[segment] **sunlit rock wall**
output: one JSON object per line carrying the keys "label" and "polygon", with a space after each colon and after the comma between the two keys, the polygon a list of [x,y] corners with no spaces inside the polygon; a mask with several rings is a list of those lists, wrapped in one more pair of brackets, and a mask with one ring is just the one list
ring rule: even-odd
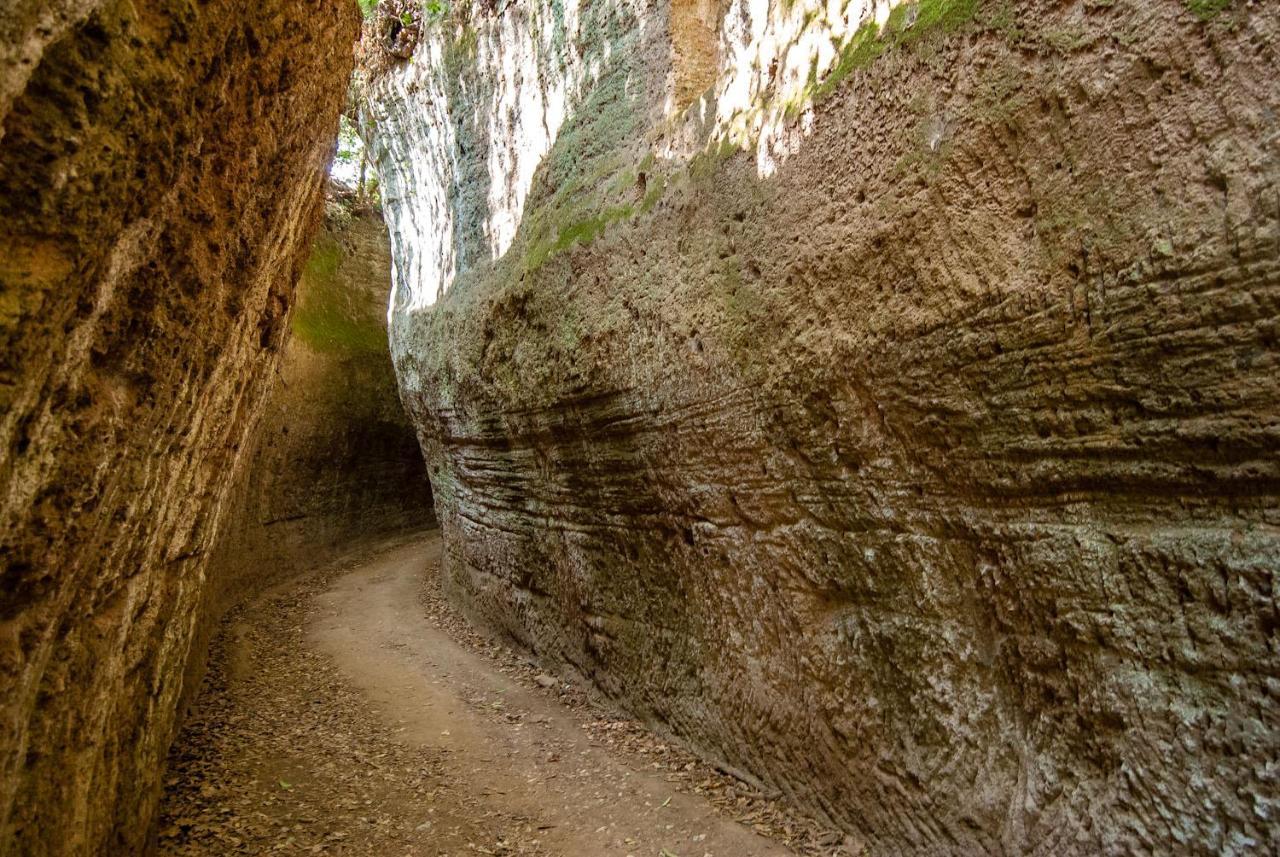
{"label": "sunlit rock wall", "polygon": [[1280,565],[1280,186],[1280,89],[1274,80],[1280,21],[1264,3],[927,1],[890,5],[760,2],[641,4],[615,2],[510,4],[431,22],[412,62],[369,85],[397,266],[391,342],[403,394],[423,437],[445,535],[448,589],[474,618],[596,685],[631,710],[867,841],[873,853],[1240,853],[1280,849],[1273,762],[1280,751],[1277,588]]}
{"label": "sunlit rock wall", "polygon": [[135,854],[145,849],[205,576],[206,553],[283,337],[293,290],[319,215],[321,187],[345,91],[359,17],[353,5],[338,0],[158,2],[0,0],[0,544],[0,854]]}

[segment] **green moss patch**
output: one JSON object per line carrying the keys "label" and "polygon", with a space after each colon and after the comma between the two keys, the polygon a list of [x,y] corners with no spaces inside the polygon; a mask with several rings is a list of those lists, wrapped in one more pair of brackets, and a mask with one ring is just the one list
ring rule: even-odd
{"label": "green moss patch", "polygon": [[1185,0],[1185,7],[1200,20],[1206,22],[1211,20],[1231,5],[1232,0]]}
{"label": "green moss patch", "polygon": [[377,307],[364,292],[356,289],[340,275],[345,255],[341,244],[328,232],[317,239],[299,287],[300,301],[293,314],[291,325],[293,333],[309,346],[320,352],[387,353],[389,349],[387,334]]}
{"label": "green moss patch", "polygon": [[926,37],[953,32],[973,19],[977,11],[980,0],[923,0],[916,4],[902,4],[893,10],[882,31],[874,22],[865,23],[841,48],[840,57],[834,68],[819,82],[816,73],[811,75],[811,96],[814,101],[819,101],[833,94],[843,80],[856,70],[868,67],[888,51],[918,42]]}

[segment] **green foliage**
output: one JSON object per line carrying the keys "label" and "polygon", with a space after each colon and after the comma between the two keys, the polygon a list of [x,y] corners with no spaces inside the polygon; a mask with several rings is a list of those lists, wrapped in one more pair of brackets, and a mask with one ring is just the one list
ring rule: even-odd
{"label": "green foliage", "polygon": [[449,10],[449,5],[447,0],[425,0],[424,5],[424,10],[427,18],[431,20],[435,20],[443,17]]}
{"label": "green foliage", "polygon": [[350,164],[357,164],[364,153],[364,146],[355,123],[345,114],[340,116],[340,122],[338,142],[336,157],[339,161]]}
{"label": "green foliage", "polygon": [[371,18],[376,11],[379,0],[357,0],[359,6],[363,17],[367,19]]}

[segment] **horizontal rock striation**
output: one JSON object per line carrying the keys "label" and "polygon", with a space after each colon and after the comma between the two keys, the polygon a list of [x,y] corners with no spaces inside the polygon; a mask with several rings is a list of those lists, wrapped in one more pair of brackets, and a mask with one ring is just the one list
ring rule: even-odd
{"label": "horizontal rock striation", "polygon": [[[831,39],[822,3],[771,4],[763,21],[734,4],[643,5],[620,2],[478,10],[428,27],[413,62],[370,84],[397,264],[392,346],[403,395],[424,440],[446,543],[448,590],[469,613],[729,766],[862,837],[875,853],[1241,853],[1280,849],[1274,765],[1280,742],[1277,590],[1280,585],[1280,90],[1274,80],[1280,21],[1254,3],[925,2],[864,10],[871,21]],[[681,113],[708,54],[684,23],[711,14],[718,41],[716,82]],[[515,197],[519,221],[511,241],[495,241]],[[551,129],[544,141],[502,131],[526,123]]]}
{"label": "horizontal rock striation", "polygon": [[133,854],[145,849],[203,587],[208,549],[268,375],[286,335],[289,305],[319,214],[321,190],[350,70],[359,14],[346,2],[152,2],[0,2],[0,548],[0,854]]}

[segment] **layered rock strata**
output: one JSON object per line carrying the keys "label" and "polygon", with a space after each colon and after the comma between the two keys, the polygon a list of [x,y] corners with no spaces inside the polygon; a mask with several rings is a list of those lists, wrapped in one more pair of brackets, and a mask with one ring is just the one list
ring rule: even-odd
{"label": "layered rock strata", "polygon": [[868,841],[874,853],[1237,853],[1280,848],[1274,765],[1280,744],[1277,588],[1280,584],[1280,153],[1279,20],[1263,3],[1149,2],[677,3],[610,2],[475,5],[427,22],[413,58],[368,85],[398,270],[391,341],[402,393],[424,440],[446,542],[448,590],[473,617],[592,682],[631,710]]}
{"label": "layered rock strata", "polygon": [[286,331],[291,296],[319,216],[322,184],[349,75],[359,17],[353,5],[338,0],[167,2],[5,0],[0,8],[0,486],[0,854],[139,854],[145,847],[203,589],[211,539]]}

